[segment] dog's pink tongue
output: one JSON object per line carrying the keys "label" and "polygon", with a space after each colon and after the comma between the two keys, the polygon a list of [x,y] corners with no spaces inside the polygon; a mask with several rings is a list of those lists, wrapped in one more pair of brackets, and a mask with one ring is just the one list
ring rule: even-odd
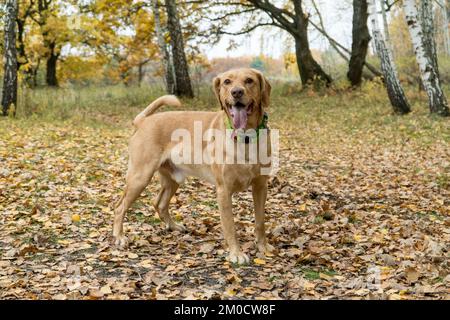
{"label": "dog's pink tongue", "polygon": [[233,125],[235,130],[240,129],[245,129],[245,128],[247,124],[247,110],[246,112],[245,108],[240,108],[233,106],[231,110],[231,113],[233,117]]}

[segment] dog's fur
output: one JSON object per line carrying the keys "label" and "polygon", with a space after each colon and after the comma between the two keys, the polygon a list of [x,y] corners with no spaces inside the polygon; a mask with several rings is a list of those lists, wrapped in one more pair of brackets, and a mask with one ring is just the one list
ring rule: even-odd
{"label": "dog's fur", "polygon": [[[273,249],[266,241],[264,223],[264,209],[267,193],[267,176],[261,174],[261,164],[191,164],[175,165],[170,158],[170,151],[177,144],[171,140],[171,135],[174,130],[182,128],[194,133],[194,121],[201,121],[204,130],[211,128],[226,131],[225,122],[227,116],[232,122],[231,106],[238,102],[249,107],[248,117],[246,129],[252,128],[256,129],[269,105],[271,87],[267,80],[259,71],[245,68],[228,71],[216,77],[213,81],[214,91],[222,108],[220,112],[193,112],[177,111],[154,113],[163,105],[181,106],[179,100],[173,96],[164,96],[156,100],[135,118],[134,123],[136,130],[129,142],[129,162],[124,193],[116,205],[113,230],[113,238],[116,245],[123,246],[128,242],[123,232],[123,220],[127,210],[149,183],[156,171],[160,175],[161,190],[155,201],[154,205],[160,217],[170,230],[184,231],[183,226],[174,222],[169,215],[168,206],[179,185],[186,176],[195,176],[215,184],[217,191],[217,196],[224,236],[229,248],[229,261],[242,264],[250,262],[248,256],[241,251],[236,235],[232,210],[232,193],[244,190],[251,186],[254,201],[255,217],[255,231],[258,250],[264,253]],[[243,95],[238,99],[230,92],[237,87],[243,90]]]}

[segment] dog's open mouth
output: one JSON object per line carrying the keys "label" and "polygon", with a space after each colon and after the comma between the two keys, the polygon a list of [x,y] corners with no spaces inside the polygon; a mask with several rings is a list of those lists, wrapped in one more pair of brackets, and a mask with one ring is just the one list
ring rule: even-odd
{"label": "dog's open mouth", "polygon": [[[245,129],[247,125],[248,115],[250,115],[253,110],[253,102],[251,102],[247,105],[246,105],[241,102],[236,102],[234,105],[228,104],[229,111],[232,118],[233,126],[234,130]],[[233,134],[235,133],[234,131]]]}

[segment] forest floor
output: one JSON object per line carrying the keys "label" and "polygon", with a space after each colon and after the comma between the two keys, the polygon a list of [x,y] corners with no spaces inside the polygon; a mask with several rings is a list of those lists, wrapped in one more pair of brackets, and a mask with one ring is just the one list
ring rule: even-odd
{"label": "forest floor", "polygon": [[[119,250],[109,245],[113,215],[112,207],[122,192],[127,161],[127,142],[132,130],[130,120],[152,99],[148,96],[130,105],[114,99],[114,94],[99,93],[98,101],[106,99],[102,104],[87,108],[74,108],[57,119],[58,110],[53,110],[50,118],[45,118],[43,93],[31,109],[38,115],[12,119],[0,119],[0,299],[327,299],[449,299],[450,189],[450,139],[449,120],[429,117],[422,94],[409,93],[415,112],[403,117],[392,115],[381,87],[370,87],[356,92],[292,93],[274,92],[269,121],[271,127],[280,129],[280,172],[270,180],[266,224],[269,242],[277,249],[272,256],[262,257],[255,253],[251,192],[243,192],[233,197],[238,233],[243,249],[252,258],[248,266],[235,266],[227,262],[214,188],[198,179],[189,179],[178,191],[171,206],[171,214],[188,228],[188,233],[167,232],[151,204],[159,188],[156,177],[127,215],[125,229],[131,242],[127,250]],[[209,96],[203,100],[186,101],[186,109],[215,109],[214,99]],[[75,94],[72,103],[84,103]],[[60,101],[49,96],[47,103]]]}

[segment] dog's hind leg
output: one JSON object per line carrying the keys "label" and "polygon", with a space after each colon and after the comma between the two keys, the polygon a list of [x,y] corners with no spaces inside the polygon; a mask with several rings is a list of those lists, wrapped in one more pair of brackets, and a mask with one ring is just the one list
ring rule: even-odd
{"label": "dog's hind leg", "polygon": [[160,217],[165,223],[168,229],[175,231],[185,231],[185,227],[183,225],[175,223],[172,219],[170,215],[168,210],[171,198],[172,198],[179,186],[179,185],[168,173],[163,170],[159,170],[159,175],[161,183],[161,189],[154,203],[154,206]]}
{"label": "dog's hind leg", "polygon": [[123,222],[126,212],[132,204],[134,202],[149,183],[155,171],[155,166],[140,166],[139,170],[130,163],[126,178],[126,185],[122,196],[115,206],[115,212],[113,230],[113,238],[114,244],[120,247],[125,247],[127,244],[127,239],[124,235],[123,228]]}

